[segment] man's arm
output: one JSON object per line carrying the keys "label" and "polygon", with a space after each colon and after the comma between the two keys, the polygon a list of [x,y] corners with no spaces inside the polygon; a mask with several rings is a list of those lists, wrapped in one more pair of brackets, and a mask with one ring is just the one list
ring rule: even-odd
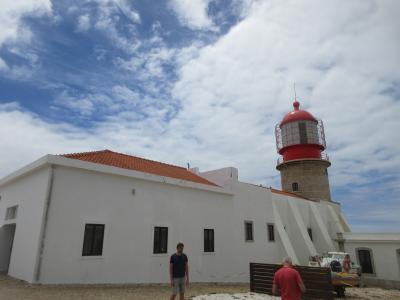
{"label": "man's arm", "polygon": [[305,293],[306,291],[306,289],[301,277],[299,273],[297,273],[297,283],[302,293]]}
{"label": "man's arm", "polygon": [[276,283],[274,282],[272,286],[272,295],[277,295],[278,293],[278,289]]}
{"label": "man's arm", "polygon": [[277,295],[279,291],[278,290],[278,286],[277,281],[275,273],[274,276],[272,288],[272,295]]}
{"label": "man's arm", "polygon": [[172,286],[174,285],[173,276],[173,263],[170,263],[169,271],[170,275],[170,279],[171,285]]}
{"label": "man's arm", "polygon": [[186,283],[188,286],[189,282],[189,269],[188,262],[186,262],[185,267],[186,279]]}
{"label": "man's arm", "polygon": [[306,291],[306,290],[305,286],[303,282],[301,282],[300,284],[299,282],[299,287],[302,293],[305,293]]}

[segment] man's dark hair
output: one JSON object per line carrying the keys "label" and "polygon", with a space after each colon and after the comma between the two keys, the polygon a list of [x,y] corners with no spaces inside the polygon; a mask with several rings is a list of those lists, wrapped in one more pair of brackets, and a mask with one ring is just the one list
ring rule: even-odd
{"label": "man's dark hair", "polygon": [[181,243],[178,243],[176,247],[179,248],[180,247],[184,247],[184,244],[180,242]]}

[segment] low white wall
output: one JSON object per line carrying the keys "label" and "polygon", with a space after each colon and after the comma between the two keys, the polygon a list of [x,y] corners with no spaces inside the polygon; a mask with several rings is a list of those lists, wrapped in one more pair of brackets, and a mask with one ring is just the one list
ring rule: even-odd
{"label": "low white wall", "polygon": [[383,241],[346,241],[344,245],[345,251],[349,253],[352,260],[357,261],[356,250],[358,248],[367,248],[371,249],[372,253],[372,257],[375,274],[363,274],[364,277],[368,277],[386,280],[400,281],[400,259],[397,255],[397,250],[400,249],[400,242],[396,243],[390,243]]}
{"label": "low white wall", "polygon": [[8,222],[16,222],[16,227],[13,246],[8,274],[13,277],[31,282],[33,282],[39,244],[39,239],[46,195],[49,176],[49,168],[42,168],[19,179],[8,183],[0,187],[0,193],[2,198],[0,202],[0,217],[7,223],[4,219],[7,208],[18,204],[17,218]]}

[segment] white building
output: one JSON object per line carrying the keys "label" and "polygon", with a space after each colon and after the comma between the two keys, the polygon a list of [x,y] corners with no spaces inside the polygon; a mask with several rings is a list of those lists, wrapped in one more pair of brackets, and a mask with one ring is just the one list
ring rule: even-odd
{"label": "white building", "polygon": [[[291,256],[296,264],[307,264],[309,256],[345,247],[355,261],[361,256],[365,265],[365,252],[356,252],[369,247],[374,267],[372,277],[399,283],[399,235],[379,239],[372,236],[359,240],[352,235],[338,203],[331,201],[326,169],[330,165],[325,156],[300,158],[297,153],[310,154],[298,148],[294,152],[287,140],[279,150],[285,157],[277,166],[281,173],[285,192],[238,181],[238,170],[232,167],[206,172],[201,172],[105,150],[60,156],[48,155],[0,180],[0,270],[14,277],[32,283],[54,284],[119,283],[155,283],[168,282],[169,255],[173,253],[178,242],[184,242],[189,261],[192,282],[249,282],[249,262],[279,263],[283,256]],[[298,122],[305,115],[291,112],[289,126],[283,127],[285,139],[292,134],[292,122]],[[301,164],[310,171],[310,162],[316,172],[305,171],[308,181],[301,177]],[[307,143],[299,126],[300,142]],[[309,123],[311,134],[318,132]]]}
{"label": "white building", "polygon": [[[337,233],[349,230],[338,203],[323,201],[315,202],[275,190],[238,181],[238,173],[234,167],[197,174],[185,169],[107,151],[82,154],[73,158],[48,155],[3,179],[0,183],[1,269],[13,277],[36,283],[87,283],[168,282],[169,255],[174,252],[177,243],[183,240],[190,262],[192,281],[206,281],[229,282],[248,281],[249,261],[270,262],[279,262],[284,255],[291,255],[296,263],[307,264],[309,256],[336,248],[333,240]],[[141,172],[109,165],[104,163],[141,165],[161,173],[168,173],[176,178]],[[215,237],[204,242],[204,232]],[[98,236],[97,241],[89,236],[94,230]],[[207,177],[211,182],[198,183]],[[163,245],[165,230],[167,243]],[[11,256],[9,249],[13,237]],[[88,160],[95,160],[103,163],[93,163]],[[312,231],[312,241],[307,230]],[[84,247],[85,237],[88,244]],[[89,224],[98,224],[97,228]]]}
{"label": "white building", "polygon": [[363,266],[363,280],[365,284],[381,286],[389,288],[396,288],[400,289],[400,233],[358,233],[348,232],[340,236],[344,246],[344,250],[359,262],[359,264]]}

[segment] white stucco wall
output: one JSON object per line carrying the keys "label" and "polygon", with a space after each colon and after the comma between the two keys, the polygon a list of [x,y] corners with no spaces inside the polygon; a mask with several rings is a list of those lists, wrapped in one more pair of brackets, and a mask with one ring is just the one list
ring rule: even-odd
{"label": "white stucco wall", "polygon": [[[0,206],[0,225],[12,223],[16,223],[16,227],[10,263],[8,274],[13,277],[31,282],[33,281],[39,245],[39,239],[42,221],[47,188],[49,177],[49,168],[45,167],[35,171],[19,179],[0,186],[0,193],[1,197]],[[4,219],[6,213],[6,209],[17,204],[18,208],[17,219],[6,221]]]}
{"label": "white stucco wall", "polygon": [[[44,283],[119,283],[130,282],[143,283],[168,281],[169,255],[175,251],[176,244],[180,241],[185,243],[193,281],[231,281],[236,269],[232,261],[232,196],[125,177],[62,167],[55,167],[54,187],[49,215],[44,252],[44,257],[40,281]],[[105,223],[103,258],[81,257],[83,241],[84,223]],[[168,254],[153,254],[153,226],[168,226]],[[215,253],[210,254],[203,253],[203,228],[215,228]],[[131,195],[134,187],[136,195]]]}
{"label": "white stucco wall", "polygon": [[[57,166],[55,170],[54,184],[49,214],[40,282],[45,283],[134,283],[167,282],[169,257],[175,250],[176,243],[180,241],[186,243],[185,251],[189,257],[192,281],[243,282],[248,281],[250,262],[279,263],[283,257],[290,254],[282,242],[282,238],[275,227],[275,242],[268,242],[267,223],[276,224],[272,202],[273,197],[276,203],[295,253],[301,264],[308,263],[308,256],[315,253],[315,248],[308,236],[307,229],[311,212],[308,201],[291,197],[272,194],[270,189],[232,180],[226,188],[233,194],[224,194],[120,176]],[[85,223],[105,223],[105,234],[102,258],[81,257]],[[153,226],[168,226],[168,254],[153,255]],[[203,228],[211,228],[215,230],[215,253],[203,253]],[[253,221],[254,241],[245,242],[244,221]],[[319,232],[314,230],[314,236],[318,239]],[[302,224],[301,230],[295,219]],[[134,187],[136,195],[131,195]]]}
{"label": "white stucco wall", "polygon": [[[268,241],[267,223],[275,223],[270,190],[262,187],[240,182],[236,182],[233,187],[234,195],[234,205],[232,214],[233,224],[232,232],[234,237],[232,244],[236,250],[231,263],[237,265],[239,272],[243,272],[242,276],[238,277],[238,281],[248,281],[249,267],[249,262],[277,263],[281,261],[284,249],[278,233],[275,227],[275,242]],[[245,242],[245,221],[249,221],[253,222],[253,232],[254,242]]]}
{"label": "white stucco wall", "polygon": [[345,245],[345,251],[349,253],[352,260],[357,261],[357,257],[356,252],[357,248],[366,248],[371,249],[372,258],[375,274],[365,274],[362,276],[386,280],[400,281],[400,259],[397,254],[397,250],[400,250],[400,234],[370,233],[348,233],[343,236],[345,240],[344,247]]}

